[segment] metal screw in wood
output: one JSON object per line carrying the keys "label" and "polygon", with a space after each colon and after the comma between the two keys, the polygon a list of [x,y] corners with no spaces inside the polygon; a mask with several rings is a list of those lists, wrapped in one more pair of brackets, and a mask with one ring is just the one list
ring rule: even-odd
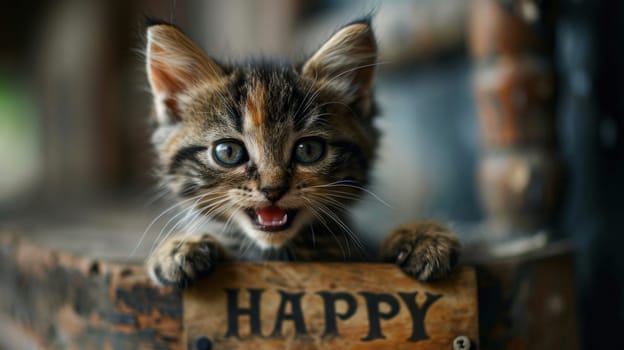
{"label": "metal screw in wood", "polygon": [[455,338],[453,342],[453,350],[470,350],[471,346],[471,343],[468,337],[462,335]]}

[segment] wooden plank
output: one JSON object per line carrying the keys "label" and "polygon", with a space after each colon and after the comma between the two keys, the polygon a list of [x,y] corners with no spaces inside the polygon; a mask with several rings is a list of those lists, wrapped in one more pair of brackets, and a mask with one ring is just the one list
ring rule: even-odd
{"label": "wooden plank", "polygon": [[451,349],[454,338],[466,335],[475,345],[478,339],[477,287],[474,269],[466,267],[459,270],[448,280],[424,284],[406,276],[395,265],[371,263],[284,263],[272,262],[223,264],[213,274],[184,293],[184,325],[188,349],[378,349],[382,348],[403,349]]}
{"label": "wooden plank", "polygon": [[[193,349],[205,334],[212,340],[215,335],[198,333],[200,322],[187,322],[190,330],[184,331],[183,317],[196,320],[208,314],[222,314],[223,304],[207,307],[193,306],[192,298],[185,301],[181,293],[169,288],[158,288],[149,282],[141,266],[134,264],[120,264],[50,248],[45,244],[29,242],[27,233],[17,234],[2,232],[0,238],[0,311],[26,332],[43,348],[57,349],[66,348],[120,349],[131,348],[183,349],[186,341]],[[423,285],[405,276],[392,264],[355,264],[238,263],[221,266],[196,289],[203,303],[205,290],[214,291],[236,286],[232,284],[236,280],[244,289],[239,292],[241,300],[240,307],[245,307],[245,297],[249,298],[249,288],[266,288],[262,295],[262,308],[277,315],[279,290],[291,294],[309,290],[311,295],[301,295],[301,306],[310,341],[302,341],[302,337],[288,341],[289,334],[294,334],[293,321],[288,319],[294,298],[287,299],[282,313],[284,346],[280,346],[280,339],[270,339],[277,347],[310,348],[374,348],[391,341],[400,344],[392,348],[424,349],[428,346],[437,348],[452,341],[451,337],[444,339],[442,333],[448,325],[456,325],[457,335],[465,335],[475,342],[477,337],[476,291],[474,271],[464,269],[450,281]],[[327,327],[322,295],[323,291],[333,293],[348,291],[355,302],[353,316],[345,317],[347,301],[336,301],[336,336],[320,337]],[[424,323],[421,331],[414,332],[414,325],[408,305],[398,292],[419,294],[407,299],[417,309],[422,308]],[[373,317],[380,331],[370,333],[369,310],[378,311],[378,317]],[[262,326],[261,333],[270,335],[275,327],[275,318]],[[426,309],[423,303],[428,299],[426,291],[432,295],[443,294]],[[387,316],[390,310],[389,302],[399,309],[394,317]],[[456,309],[452,314],[444,315],[452,300]],[[219,284],[219,276],[226,277],[219,289],[206,287]],[[240,336],[247,334],[241,316]],[[325,294],[326,297],[347,298],[338,294]],[[413,343],[407,339],[416,333]],[[224,348],[215,342],[214,349]],[[263,284],[255,284],[260,276]],[[241,278],[249,278],[246,285]]]}
{"label": "wooden plank", "polygon": [[[18,238],[15,234],[0,232],[0,314],[14,322],[14,326],[22,328],[25,334],[31,335],[28,340],[42,349],[183,349],[181,292],[168,288],[159,288],[150,283],[141,266],[134,264],[117,264],[100,261],[42,247]],[[1,327],[0,337],[6,338],[8,332],[13,332],[7,327]]]}

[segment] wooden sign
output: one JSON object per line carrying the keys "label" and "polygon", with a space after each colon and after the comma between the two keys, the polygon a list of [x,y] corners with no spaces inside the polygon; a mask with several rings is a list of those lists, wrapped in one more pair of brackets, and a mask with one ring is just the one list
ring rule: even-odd
{"label": "wooden sign", "polygon": [[475,344],[478,339],[477,289],[474,269],[463,267],[447,280],[423,284],[405,275],[394,265],[371,263],[238,263],[221,265],[207,278],[197,285],[186,290],[184,296],[184,327],[188,349],[345,349],[453,349],[453,341],[461,335]]}

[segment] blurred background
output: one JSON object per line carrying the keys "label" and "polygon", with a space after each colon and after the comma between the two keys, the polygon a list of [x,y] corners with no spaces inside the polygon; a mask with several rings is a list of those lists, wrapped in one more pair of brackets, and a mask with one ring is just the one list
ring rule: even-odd
{"label": "blurred background", "polygon": [[[161,18],[179,26],[210,55],[218,59],[238,59],[257,54],[300,59],[313,52],[340,25],[375,10],[374,23],[381,51],[376,91],[381,113],[378,124],[384,135],[371,189],[392,206],[388,208],[370,197],[356,208],[357,228],[375,242],[393,225],[418,218],[440,219],[452,224],[467,242],[523,240],[528,245],[563,242],[574,249],[578,300],[578,326],[582,349],[624,348],[619,332],[624,326],[624,260],[619,246],[624,244],[624,4],[619,0],[534,0],[429,0],[365,2],[359,1],[236,0],[206,1],[100,1],[60,0],[5,3],[0,14],[0,223],[43,233],[50,243],[86,245],[82,242],[58,242],[54,233],[73,231],[76,237],[101,237],[117,229],[132,247],[163,206],[154,187],[147,121],[151,106],[143,66],[144,16]],[[156,233],[165,222],[155,224]],[[503,12],[493,11],[490,2]]]}

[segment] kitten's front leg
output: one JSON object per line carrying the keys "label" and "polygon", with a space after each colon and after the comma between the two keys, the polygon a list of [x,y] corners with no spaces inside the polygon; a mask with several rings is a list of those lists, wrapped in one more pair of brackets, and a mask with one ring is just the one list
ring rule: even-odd
{"label": "kitten's front leg", "polygon": [[458,261],[460,246],[458,238],[442,225],[432,222],[420,222],[402,226],[391,232],[389,236],[383,241],[381,248],[381,257],[384,262],[394,262],[407,274],[421,281],[428,281],[445,278],[452,272]]}
{"label": "kitten's front leg", "polygon": [[200,236],[192,236],[172,237],[163,243],[150,255],[146,261],[146,268],[151,279],[156,283],[160,285],[169,285],[181,288],[187,287],[194,282],[210,273],[218,263],[220,261],[224,260],[226,255],[225,250],[219,242],[213,236],[205,234]]}

